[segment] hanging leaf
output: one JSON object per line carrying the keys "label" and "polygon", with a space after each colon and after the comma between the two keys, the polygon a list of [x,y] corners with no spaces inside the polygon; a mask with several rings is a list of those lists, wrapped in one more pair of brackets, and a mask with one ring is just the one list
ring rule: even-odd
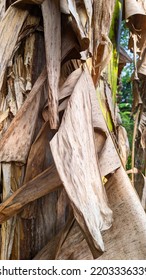
{"label": "hanging leaf", "polygon": [[[58,132],[50,142],[52,153],[61,179],[68,195],[73,208],[75,217],[83,230],[87,239],[92,252],[95,258],[99,254],[98,250],[104,250],[104,249],[100,232],[101,230],[109,228],[111,224],[111,213],[107,205],[106,197],[103,189],[99,171],[97,166],[93,136],[91,113],[91,106],[89,96],[88,84],[86,78],[84,71],[77,83],[68,103],[68,105]],[[70,171],[74,169],[74,173]],[[84,90],[82,86],[82,85],[84,85]]]}
{"label": "hanging leaf", "polygon": [[49,117],[50,127],[53,129],[57,129],[59,124],[58,109],[58,90],[60,74],[61,52],[61,17],[59,0],[48,0],[50,1],[45,0],[42,4],[42,10],[44,26],[45,43],[46,55],[47,66],[48,82],[48,103]]}

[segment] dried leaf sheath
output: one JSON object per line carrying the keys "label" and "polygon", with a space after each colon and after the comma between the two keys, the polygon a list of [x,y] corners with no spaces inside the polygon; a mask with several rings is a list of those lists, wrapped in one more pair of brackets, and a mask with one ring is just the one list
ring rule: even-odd
{"label": "dried leaf sheath", "polygon": [[28,14],[28,11],[26,10],[21,10],[13,7],[9,7],[9,8],[6,12],[0,23],[0,90],[1,90],[6,69],[8,62],[10,59],[17,41],[19,33],[24,22]]}
{"label": "dried leaf sheath", "polygon": [[55,163],[61,179],[64,185],[74,210],[74,214],[86,237],[92,252],[95,258],[99,254],[99,250],[104,250],[104,246],[102,240],[100,231],[108,228],[111,226],[112,214],[107,205],[106,197],[103,189],[99,172],[96,160],[91,113],[91,105],[89,95],[88,84],[85,77],[84,71],[77,83],[70,99],[60,127],[58,132],[51,141],[51,148]]}
{"label": "dried leaf sheath", "polygon": [[42,10],[44,25],[45,39],[46,59],[47,63],[48,83],[48,99],[49,113],[49,117],[50,127],[53,129],[57,129],[58,125],[59,125],[58,110],[58,86],[60,74],[61,52],[61,15],[60,11],[59,0],[45,0],[42,4]]}

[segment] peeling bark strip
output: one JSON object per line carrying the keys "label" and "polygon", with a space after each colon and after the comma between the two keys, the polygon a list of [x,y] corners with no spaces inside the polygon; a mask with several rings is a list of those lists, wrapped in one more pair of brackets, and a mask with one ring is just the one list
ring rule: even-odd
{"label": "peeling bark strip", "polygon": [[77,83],[68,103],[68,105],[58,132],[51,141],[50,144],[55,163],[61,179],[64,185],[74,211],[75,217],[84,232],[94,257],[99,256],[99,251],[103,251],[104,247],[100,231],[108,229],[111,225],[112,219],[112,212],[108,207],[105,193],[102,184],[97,164],[94,143],[94,135],[92,126],[91,105],[89,95],[88,85],[85,72],[84,71]]}
{"label": "peeling bark strip", "polygon": [[18,38],[19,33],[24,22],[28,14],[28,11],[26,10],[21,10],[13,7],[9,7],[0,23],[0,49],[1,47],[0,56],[0,91],[1,91],[3,83],[3,81],[6,69],[8,62],[10,59],[15,46]]}
{"label": "peeling bark strip", "polygon": [[61,187],[61,182],[54,164],[47,169],[32,180],[27,183],[18,189],[13,195],[0,205],[0,223],[2,223],[8,219],[22,210],[24,206],[31,202],[56,190]]}
{"label": "peeling bark strip", "polygon": [[[10,162],[11,161],[23,162],[25,163],[29,152],[32,139],[35,127],[37,116],[38,115],[39,103],[41,95],[41,89],[47,77],[46,74],[46,69],[44,69],[37,80],[28,96],[26,100],[19,111],[16,116],[11,123],[8,129],[1,140],[0,141],[0,161]],[[25,134],[24,136],[24,132],[25,130]]]}
{"label": "peeling bark strip", "polygon": [[44,25],[45,42],[46,54],[47,67],[48,79],[48,95],[49,117],[50,127],[53,129],[57,129],[58,125],[59,125],[58,108],[58,87],[60,74],[61,52],[61,16],[60,9],[59,0],[45,0],[42,4],[42,10]]}

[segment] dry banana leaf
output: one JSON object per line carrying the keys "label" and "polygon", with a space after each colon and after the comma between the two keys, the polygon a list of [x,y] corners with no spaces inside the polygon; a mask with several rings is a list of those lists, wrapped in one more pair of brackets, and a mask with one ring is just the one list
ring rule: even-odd
{"label": "dry banana leaf", "polygon": [[54,134],[50,129],[49,124],[47,123],[45,123],[41,129],[36,139],[32,145],[30,150],[28,158],[27,163],[24,181],[25,183],[32,179],[42,172],[52,164],[53,164],[53,158],[51,154],[49,141],[51,140]]}
{"label": "dry banana leaf", "polygon": [[[141,58],[139,60],[137,64],[137,66],[138,70],[137,68],[138,73],[142,74],[146,76],[146,50],[145,48],[142,54],[141,53]],[[145,35],[145,39],[146,41],[146,37]]]}
{"label": "dry banana leaf", "polygon": [[88,257],[86,258],[87,255],[89,255],[91,260],[93,257],[89,248],[82,232],[77,222],[75,221],[70,230],[64,243],[63,244],[57,257],[58,260],[62,260],[73,259],[73,255],[77,254],[77,259],[85,259],[83,258],[88,259]]}
{"label": "dry banana leaf", "polygon": [[139,124],[138,126],[138,130],[139,130],[141,134],[141,138],[140,142],[143,149],[145,149],[146,147],[146,112],[142,112],[140,116]]}
{"label": "dry banana leaf", "polygon": [[134,113],[136,109],[137,109],[140,104],[142,104],[142,100],[140,95],[139,82],[139,81],[134,79],[133,82],[132,86],[133,96],[133,97],[132,112]]}
{"label": "dry banana leaf", "polygon": [[146,178],[142,173],[143,179],[143,187],[141,201],[142,206],[146,212]]}
{"label": "dry banana leaf", "polygon": [[[106,184],[107,193],[111,207],[113,211],[113,218],[114,216],[113,226],[108,230],[103,233],[103,238],[105,245],[105,252],[96,260],[141,260],[145,259],[146,251],[146,227],[145,214],[138,197],[127,176],[125,170],[121,167],[114,173]],[[92,257],[87,244],[76,227],[75,227],[68,236],[62,248],[60,255],[60,259],[68,259],[68,250],[71,254],[70,259],[86,259],[92,259]]]}
{"label": "dry banana leaf", "polygon": [[9,113],[9,109],[8,108],[5,112],[1,112],[0,110],[0,123],[1,123],[8,117]]}
{"label": "dry banana leaf", "polygon": [[54,164],[47,169],[43,172],[30,181],[25,184],[16,191],[7,199],[1,204],[0,205],[0,223],[2,223],[17,213],[24,208],[24,206],[33,201],[34,201],[39,198],[46,195],[51,192],[53,192],[59,188],[61,187],[61,182],[55,167]]}
{"label": "dry banana leaf", "polygon": [[67,97],[71,95],[76,84],[82,73],[82,69],[80,68],[77,69],[70,74],[62,86],[61,85],[59,96],[59,100],[60,100]]}
{"label": "dry banana leaf", "polygon": [[64,185],[74,211],[75,217],[85,234],[91,250],[95,258],[99,253],[98,249],[103,252],[104,248],[100,231],[108,228],[111,226],[112,218],[112,214],[107,204],[106,196],[102,184],[97,164],[95,151],[93,130],[92,126],[91,107],[88,85],[88,80],[85,72],[83,72],[77,83],[71,96],[60,127],[58,133],[56,133],[50,143],[51,149],[59,175]]}
{"label": "dry banana leaf", "polygon": [[[99,163],[100,171],[102,176],[106,176],[108,174],[112,172],[121,166],[121,162],[118,155],[114,144],[109,133],[105,120],[102,113],[96,93],[94,85],[91,77],[87,68],[85,69],[87,80],[87,86],[90,93],[91,102],[92,108],[92,113],[93,127],[102,130],[106,135],[107,139],[103,148],[99,154],[98,155],[99,159]],[[96,133],[98,134],[98,130]],[[113,160],[114,157],[114,162]]]}
{"label": "dry banana leaf", "polygon": [[109,109],[111,118],[113,123],[115,126],[116,127],[115,112],[115,110],[113,100],[112,93],[111,89],[107,83],[107,82],[104,81],[105,94],[107,102],[107,105]]}
{"label": "dry banana leaf", "polygon": [[140,120],[138,128],[141,134],[142,134],[143,131],[146,125],[146,112],[143,112],[140,117]]}
{"label": "dry banana leaf", "polygon": [[89,0],[85,0],[83,1],[85,6],[86,10],[89,20],[89,25],[91,25],[92,21],[93,9],[92,4],[93,6],[93,1],[92,0],[88,1]]}
{"label": "dry banana leaf", "polygon": [[146,9],[145,9],[146,7],[144,7],[145,3],[144,5],[143,1],[131,0],[125,0],[125,18],[127,19],[132,16],[137,14],[141,15],[145,15],[146,13]]}
{"label": "dry banana leaf", "polygon": [[47,67],[48,81],[48,103],[49,117],[50,127],[53,129],[57,129],[59,123],[58,110],[58,89],[60,74],[61,52],[61,16],[60,9],[59,0],[48,0],[50,1],[45,0],[42,4],[42,10],[44,25],[45,44],[46,54]]}
{"label": "dry banana leaf", "polygon": [[3,0],[0,2],[0,21],[3,17],[6,9],[6,2],[7,1]]}
{"label": "dry banana leaf", "polygon": [[[41,129],[35,141],[32,145],[29,154],[27,162],[25,175],[24,179],[24,183],[26,183],[31,180],[39,174],[43,172],[43,171],[54,163],[52,155],[50,150],[50,146],[49,142],[53,136],[54,134],[50,129],[49,124],[45,123]],[[36,204],[34,203],[35,204],[30,203],[29,207],[26,207],[21,215],[21,217],[29,218],[35,216],[35,209],[34,211]]]}
{"label": "dry banana leaf", "polygon": [[1,44],[0,61],[0,66],[1,64],[0,71],[0,90],[2,89],[3,81],[6,69],[6,68],[11,57],[17,41],[19,33],[24,22],[28,14],[28,11],[26,10],[21,10],[10,6],[6,12],[0,23],[0,40]]}
{"label": "dry banana leaf", "polygon": [[[112,45],[107,35],[109,32],[110,27],[112,18],[113,11],[116,4],[112,1],[106,1],[101,0],[97,1],[93,1],[93,25],[94,26],[93,33],[93,69],[92,74],[94,82],[96,86],[101,72],[101,68],[103,69],[109,61],[111,53]],[[100,10],[101,11],[102,9],[103,13],[101,14]]]}
{"label": "dry banana leaf", "polygon": [[81,58],[80,51],[80,47],[76,37],[72,29],[70,29],[66,22],[67,19],[65,18],[63,22],[64,22],[63,26],[62,26],[61,43],[61,59],[62,63],[65,63],[67,60],[72,59],[79,59]]}
{"label": "dry banana leaf", "polygon": [[60,252],[60,249],[66,238],[74,223],[74,219],[72,215],[68,218],[68,219],[64,227],[56,236],[51,239],[48,243],[34,258],[36,260],[52,260],[56,258],[56,254],[58,253],[58,248]]}
{"label": "dry banana leaf", "polygon": [[130,149],[127,133],[126,129],[122,126],[119,126],[118,129],[118,146],[120,151],[120,155],[122,162],[124,166],[125,168],[126,166],[126,165],[128,157],[130,150]]}
{"label": "dry banana leaf", "polygon": [[60,0],[60,8],[62,13],[66,14],[70,14],[69,8],[68,5],[68,1],[66,0]]}
{"label": "dry banana leaf", "polygon": [[102,150],[104,146],[107,139],[107,136],[105,132],[99,128],[95,128],[97,129],[94,129],[95,141],[95,146],[96,152],[97,154],[101,153]]}
{"label": "dry banana leaf", "polygon": [[103,238],[105,245],[106,251],[99,259],[106,260],[104,259],[115,260],[141,260],[145,259],[146,253],[146,224],[145,213],[143,209],[139,199],[136,192],[132,186],[128,177],[125,171],[122,166],[114,173],[106,184],[107,195],[110,203],[113,214],[114,220],[112,228],[107,231],[103,233]]}
{"label": "dry banana leaf", "polygon": [[[8,129],[1,140],[0,141],[0,161],[10,162],[11,161],[15,161],[26,162],[26,161],[32,140],[36,123],[37,116],[39,108],[39,104],[41,96],[41,90],[44,83],[46,79],[46,69],[44,69],[34,85],[28,97],[25,101],[23,105],[11,123]],[[25,138],[24,135],[24,130],[25,132]]]}
{"label": "dry banana leaf", "polygon": [[[9,260],[11,254],[14,237],[14,232],[16,224],[16,218],[14,217],[4,223],[3,224],[1,230],[1,243],[1,259],[4,260]],[[6,200],[12,194],[11,183],[11,164],[9,163],[3,163],[2,165],[3,183],[3,200]]]}
{"label": "dry banana leaf", "polygon": [[15,6],[21,8],[26,7],[26,4],[35,5],[41,5],[42,4],[44,0],[18,0],[16,1],[11,5],[15,7]]}
{"label": "dry banana leaf", "polygon": [[75,0],[68,0],[68,6],[70,13],[72,17],[71,24],[73,29],[76,34],[82,51],[86,50],[89,46],[89,39],[85,33],[78,13],[77,10],[76,4]]}
{"label": "dry banana leaf", "polygon": [[110,60],[112,52],[112,44],[110,40],[107,35],[102,34],[101,41],[100,39],[100,44],[98,46],[96,51],[94,52],[93,61],[92,78],[93,76],[94,85],[97,87],[98,82],[100,77],[100,75],[103,69],[106,67]]}

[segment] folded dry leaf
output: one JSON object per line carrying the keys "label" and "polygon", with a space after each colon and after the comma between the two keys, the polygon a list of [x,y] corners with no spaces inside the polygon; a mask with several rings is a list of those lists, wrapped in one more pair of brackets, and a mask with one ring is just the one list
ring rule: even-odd
{"label": "folded dry leaf", "polygon": [[[91,110],[91,106],[87,81],[88,79],[85,72],[83,72],[77,83],[71,96],[59,130],[50,142],[51,148],[55,163],[61,179],[64,185],[74,211],[75,217],[83,230],[89,244],[91,250],[95,258],[99,254],[98,250],[104,250],[100,231],[108,228],[111,226],[112,214],[107,204],[106,196],[102,184],[96,158],[94,142],[94,137],[92,125]],[[82,86],[84,83],[84,90]]]}

